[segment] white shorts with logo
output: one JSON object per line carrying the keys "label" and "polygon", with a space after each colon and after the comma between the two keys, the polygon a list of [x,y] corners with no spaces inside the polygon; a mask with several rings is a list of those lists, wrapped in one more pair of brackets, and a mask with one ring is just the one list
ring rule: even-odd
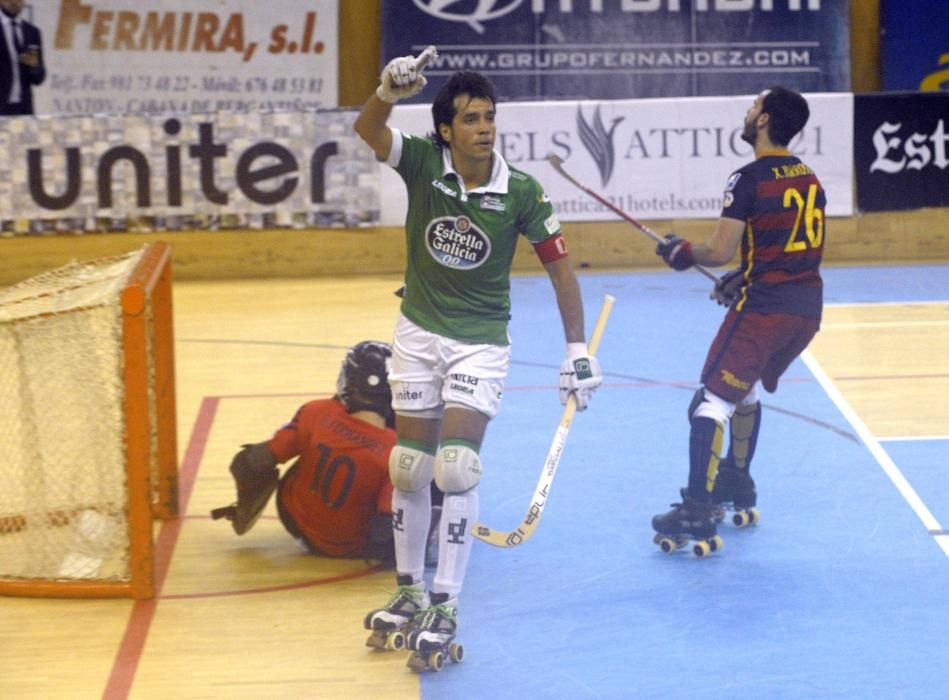
{"label": "white shorts with logo", "polygon": [[424,412],[430,416],[440,416],[446,404],[459,404],[473,409],[491,418],[497,415],[510,362],[510,346],[465,343],[442,336],[423,329],[401,314],[395,328],[392,363],[389,378],[393,396],[392,405],[395,412]]}

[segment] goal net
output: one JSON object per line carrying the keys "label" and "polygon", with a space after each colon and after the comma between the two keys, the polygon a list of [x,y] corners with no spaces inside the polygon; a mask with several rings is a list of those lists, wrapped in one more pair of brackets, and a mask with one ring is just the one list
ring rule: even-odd
{"label": "goal net", "polygon": [[0,290],[0,594],[91,597],[128,596],[140,599],[154,597],[153,519],[177,516],[177,458],[171,284],[171,256],[168,244],[153,243],[129,255],[68,264]]}

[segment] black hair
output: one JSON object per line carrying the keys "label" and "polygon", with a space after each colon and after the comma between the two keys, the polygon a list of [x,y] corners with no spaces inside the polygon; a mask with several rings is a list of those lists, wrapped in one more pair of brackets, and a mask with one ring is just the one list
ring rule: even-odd
{"label": "black hair", "polygon": [[767,113],[769,117],[769,133],[770,139],[775,145],[787,146],[793,137],[803,129],[809,118],[809,108],[806,99],[798,93],[782,86],[778,85],[769,88],[762,101],[761,113]]}
{"label": "black hair", "polygon": [[437,93],[432,105],[432,112],[434,127],[434,132],[431,136],[432,140],[441,148],[448,147],[448,143],[441,137],[439,128],[441,124],[451,125],[456,114],[454,100],[458,95],[466,94],[471,98],[481,98],[489,100],[493,106],[497,104],[494,86],[488,78],[476,72],[462,71],[453,74],[442,86]]}

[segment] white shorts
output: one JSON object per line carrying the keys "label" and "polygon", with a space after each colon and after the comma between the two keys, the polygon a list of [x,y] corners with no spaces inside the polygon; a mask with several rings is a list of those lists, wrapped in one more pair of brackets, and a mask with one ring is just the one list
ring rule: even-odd
{"label": "white shorts", "polygon": [[492,419],[497,415],[510,362],[510,346],[465,343],[426,331],[401,314],[395,329],[392,361],[389,379],[392,390],[392,407],[397,412],[424,412],[430,416],[440,416],[446,404],[459,404],[473,409]]}

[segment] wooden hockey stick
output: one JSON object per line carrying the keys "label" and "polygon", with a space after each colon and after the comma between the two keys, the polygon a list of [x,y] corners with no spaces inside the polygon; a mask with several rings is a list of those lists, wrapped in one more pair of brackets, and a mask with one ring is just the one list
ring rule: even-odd
{"label": "wooden hockey stick", "polygon": [[[666,243],[665,239],[638,220],[628,214],[591,188],[577,180],[563,169],[563,160],[558,156],[551,154],[545,158],[555,170],[564,178],[618,215],[657,243]],[[696,264],[694,268],[717,284],[720,278],[704,266]]]}
{"label": "wooden hockey stick", "polygon": [[[577,409],[575,394],[571,394],[568,399],[547,456],[529,507],[523,521],[515,530],[508,532],[499,531],[480,523],[475,524],[473,533],[475,537],[491,545],[507,548],[521,544],[531,537],[537,527],[545,506],[553,480],[557,470],[571,424]],[[591,355],[595,355],[615,298],[607,294],[595,325],[588,348]]]}

